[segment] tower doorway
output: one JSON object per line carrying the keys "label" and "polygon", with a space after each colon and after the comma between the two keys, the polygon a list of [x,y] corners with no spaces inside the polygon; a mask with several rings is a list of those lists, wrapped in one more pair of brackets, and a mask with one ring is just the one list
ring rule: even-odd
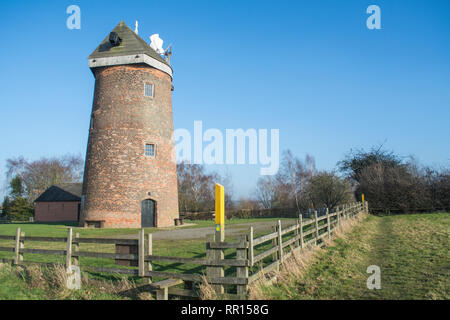
{"label": "tower doorway", "polygon": [[156,227],[155,223],[156,209],[156,204],[155,200],[147,199],[142,201],[141,212],[141,227]]}

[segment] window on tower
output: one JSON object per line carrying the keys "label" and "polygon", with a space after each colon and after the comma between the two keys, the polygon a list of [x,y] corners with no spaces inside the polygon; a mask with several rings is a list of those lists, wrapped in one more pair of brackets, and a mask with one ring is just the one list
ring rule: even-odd
{"label": "window on tower", "polygon": [[151,157],[155,157],[156,153],[156,146],[153,144],[146,144],[145,147],[145,156]]}
{"label": "window on tower", "polygon": [[153,84],[145,83],[144,94],[147,97],[154,97],[154,86]]}

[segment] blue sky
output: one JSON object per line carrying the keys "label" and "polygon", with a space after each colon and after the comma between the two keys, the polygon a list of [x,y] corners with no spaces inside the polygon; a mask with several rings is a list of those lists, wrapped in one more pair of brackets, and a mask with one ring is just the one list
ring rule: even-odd
{"label": "blue sky", "polygon": [[[94,79],[87,65],[87,57],[114,27],[122,20],[133,28],[135,20],[139,20],[139,35],[148,41],[148,36],[158,32],[166,44],[173,43],[174,92],[173,103],[175,128],[193,129],[193,120],[202,120],[204,129],[249,128],[280,129],[280,149],[290,148],[301,159],[308,153],[314,156],[319,169],[332,169],[350,148],[367,148],[386,141],[385,146],[404,156],[414,154],[424,164],[450,166],[450,18],[450,1],[350,1],[238,1],[234,0],[220,1],[75,1],[2,1],[0,5],[0,24],[3,39],[0,52],[0,110],[1,128],[0,151],[0,186],[4,187],[5,159],[22,155],[31,160],[44,156],[62,155],[68,153],[85,154],[93,93]],[[228,171],[233,177],[234,191],[237,196],[251,194],[259,174],[259,166],[212,166],[220,172]],[[81,7],[81,30],[66,29],[66,8],[73,3]],[[381,30],[369,30],[366,26],[366,8],[373,3],[381,8]]]}

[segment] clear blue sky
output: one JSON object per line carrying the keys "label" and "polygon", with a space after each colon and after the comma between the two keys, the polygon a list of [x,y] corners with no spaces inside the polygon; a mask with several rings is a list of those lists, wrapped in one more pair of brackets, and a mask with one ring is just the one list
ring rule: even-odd
{"label": "clear blue sky", "polygon": [[[93,93],[94,79],[87,65],[87,57],[114,27],[123,19],[131,28],[138,19],[140,36],[147,40],[149,35],[157,32],[167,43],[173,43],[174,92],[173,103],[175,128],[193,129],[193,120],[202,120],[204,128],[273,128],[280,129],[280,149],[290,148],[299,158],[308,153],[315,157],[319,169],[332,169],[350,148],[367,148],[387,140],[386,147],[404,155],[415,154],[421,162],[431,165],[450,165],[450,1],[380,1],[317,1],[196,1],[74,1],[2,1],[0,5],[0,25],[3,39],[0,52],[1,124],[0,153],[0,186],[4,186],[3,176],[7,158],[22,155],[29,159],[70,153],[85,154]],[[250,194],[259,175],[259,166],[232,166],[217,168],[221,171],[228,170],[233,176],[236,195]],[[380,5],[382,30],[367,30],[366,25],[366,8],[372,4]],[[71,3],[81,7],[81,30],[67,30],[66,25],[66,9]]]}

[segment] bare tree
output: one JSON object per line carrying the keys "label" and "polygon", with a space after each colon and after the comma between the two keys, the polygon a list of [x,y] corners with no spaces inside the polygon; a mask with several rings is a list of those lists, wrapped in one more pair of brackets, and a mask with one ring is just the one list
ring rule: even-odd
{"label": "bare tree", "polygon": [[315,167],[315,161],[313,157],[309,155],[306,155],[305,162],[300,161],[299,159],[293,156],[291,150],[285,151],[283,156],[282,167],[280,173],[284,182],[289,190],[289,196],[294,199],[295,205],[300,215],[302,207],[301,202],[305,195],[306,187],[311,179],[314,175],[316,170]]}
{"label": "bare tree", "polygon": [[315,173],[315,162],[313,157],[307,155],[304,162],[295,157],[289,149],[283,153],[280,169],[275,176],[263,177],[259,179],[256,190],[256,198],[264,208],[296,208],[299,213],[308,206],[305,194],[306,187]]}
{"label": "bare tree", "polygon": [[229,171],[226,171],[223,175],[217,174],[216,173],[217,180],[218,178],[217,183],[218,183],[224,186],[225,192],[225,207],[228,209],[232,209],[234,205],[233,199],[234,195],[233,180],[231,175]]}
{"label": "bare tree", "polygon": [[369,207],[374,212],[417,212],[441,210],[450,210],[450,204],[450,177],[449,170],[444,168],[436,169],[422,166],[413,156],[401,157],[390,151],[383,150],[381,146],[368,151],[360,150],[348,154],[344,160],[339,163],[341,169],[355,184],[355,194],[357,199],[361,199],[361,194],[364,193],[365,197],[369,202]]}
{"label": "bare tree", "polygon": [[289,180],[289,187],[291,195],[295,200],[295,204],[298,212],[300,215],[300,207],[299,200],[302,182],[301,175],[297,174],[300,172],[304,172],[303,167],[299,160],[294,158],[290,150],[287,150],[284,155],[284,165],[287,175],[287,180]]}
{"label": "bare tree", "polygon": [[273,208],[275,202],[276,196],[276,184],[273,177],[271,176],[267,176],[259,179],[257,183],[256,190],[256,197],[258,201],[259,201],[263,208],[268,209]]}
{"label": "bare tree", "polygon": [[180,211],[187,212],[209,211],[214,210],[215,188],[215,184],[219,183],[225,186],[225,200],[227,208],[231,207],[232,203],[232,197],[233,193],[231,176],[228,174],[223,177],[216,172],[206,173],[204,166],[196,164],[191,164],[184,162],[177,164],[178,195]]}
{"label": "bare tree", "polygon": [[333,172],[324,171],[315,175],[310,182],[307,189],[307,193],[315,208],[319,208],[326,207],[332,210],[338,205],[350,202],[352,199],[352,191],[349,183],[345,180],[339,177]]}
{"label": "bare tree", "polygon": [[57,184],[79,182],[82,180],[84,161],[80,155],[67,155],[60,157],[46,158],[44,157],[38,160],[30,161],[21,156],[20,157],[7,160],[7,181],[11,181],[15,177],[19,177],[24,186],[24,191],[26,198],[29,202],[33,202],[39,195],[52,185]]}

